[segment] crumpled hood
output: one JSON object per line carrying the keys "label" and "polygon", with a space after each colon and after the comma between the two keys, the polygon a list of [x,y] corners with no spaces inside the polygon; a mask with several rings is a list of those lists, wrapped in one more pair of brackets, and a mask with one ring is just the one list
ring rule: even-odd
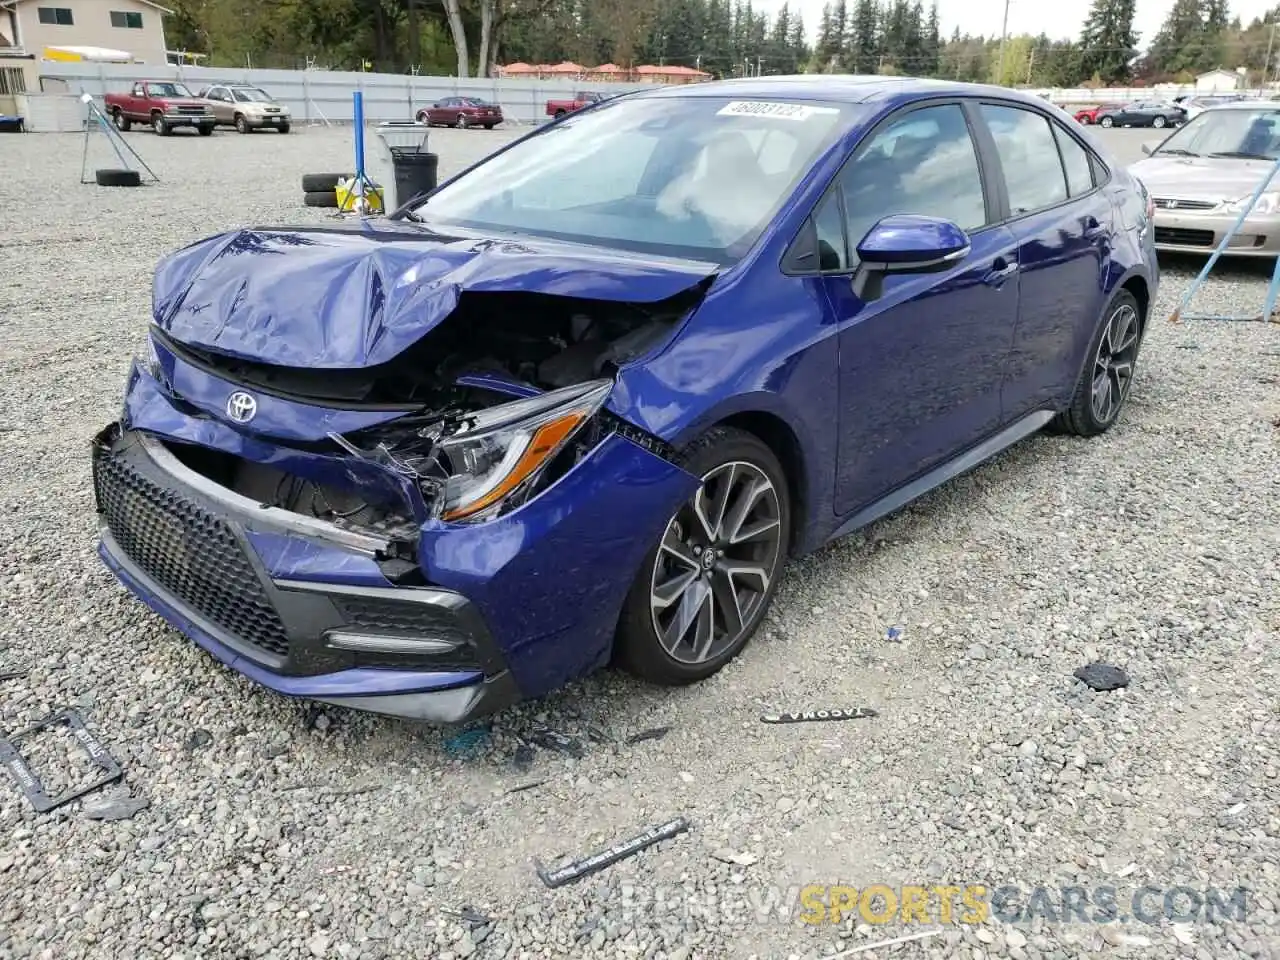
{"label": "crumpled hood", "polygon": [[[1214,201],[1232,201],[1249,196],[1274,167],[1273,162],[1233,158],[1185,157],[1165,157],[1158,156],[1145,159],[1130,166],[1129,171],[1145,185],[1153,197],[1160,198]],[[1280,190],[1280,177],[1273,181],[1273,189]]]}
{"label": "crumpled hood", "polygon": [[660,258],[555,241],[518,241],[444,237],[399,221],[370,220],[329,228],[272,228],[240,230],[203,240],[162,260],[156,271],[153,293],[153,322],[180,343],[281,366],[339,369],[373,366],[390,360],[448,317],[463,292],[527,292],[636,303],[659,302],[687,290],[717,271],[716,264]]}

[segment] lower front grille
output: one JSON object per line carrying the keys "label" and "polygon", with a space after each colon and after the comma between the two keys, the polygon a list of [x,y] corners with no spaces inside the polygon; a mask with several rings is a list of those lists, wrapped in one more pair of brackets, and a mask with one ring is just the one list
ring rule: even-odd
{"label": "lower front grille", "polygon": [[238,538],[227,524],[176,490],[164,488],[139,472],[122,457],[95,448],[93,466],[96,499],[114,540],[133,563],[181,602],[228,633],[275,658],[285,658],[289,651],[288,636]]}
{"label": "lower front grille", "polygon": [[1213,247],[1215,240],[1215,234],[1210,230],[1176,228],[1156,226],[1154,232],[1154,239],[1156,244],[1197,247]]}

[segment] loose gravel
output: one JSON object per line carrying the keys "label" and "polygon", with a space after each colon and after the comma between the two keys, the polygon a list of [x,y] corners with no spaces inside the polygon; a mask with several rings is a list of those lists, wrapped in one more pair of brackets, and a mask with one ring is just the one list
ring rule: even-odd
{"label": "loose gravel", "polygon": [[[349,132],[301,129],[289,135],[128,136],[163,181],[134,191],[79,185],[80,135],[0,137],[0,375],[5,389],[0,414],[0,671],[28,671],[0,682],[0,729],[11,733],[58,707],[75,706],[127,770],[126,781],[81,804],[37,816],[10,783],[0,781],[0,958],[162,957],[397,958],[815,958],[932,928],[921,923],[805,925],[782,895],[796,884],[934,884],[1249,887],[1246,919],[1187,925],[971,924],[857,958],[1280,957],[1280,454],[1280,326],[1162,322],[1199,264],[1170,263],[1128,411],[1113,432],[1094,441],[1039,436],[865,533],[793,565],[759,641],[724,673],[695,688],[666,692],[608,673],[501,715],[468,754],[449,732],[285,701],[222,669],[134,601],[98,563],[86,440],[118,413],[123,377],[147,319],[156,258],[213,231],[249,224],[324,222],[327,212],[302,207],[300,174],[349,167]],[[682,814],[693,831],[566,889],[543,890],[530,862],[584,855]],[[1221,267],[1197,301],[1203,310],[1235,314],[1261,304],[1267,267]],[[431,137],[446,175],[504,142],[511,134],[444,130]],[[865,706],[879,716],[837,723],[760,724],[765,712]],[[1094,693],[1071,675],[1091,660],[1123,667],[1129,687]],[[576,739],[582,756],[524,744],[544,726]],[[1133,161],[1141,135],[1115,130],[1110,139]],[[114,166],[100,134],[91,143],[97,166]],[[627,737],[663,725],[667,735],[628,744]],[[69,756],[65,745],[40,754],[44,765]]]}

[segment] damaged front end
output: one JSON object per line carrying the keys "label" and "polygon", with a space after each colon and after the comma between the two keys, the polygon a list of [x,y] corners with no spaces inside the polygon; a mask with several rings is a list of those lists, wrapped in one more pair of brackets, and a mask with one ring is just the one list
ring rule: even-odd
{"label": "damaged front end", "polygon": [[94,440],[94,474],[105,563],[145,602],[216,657],[278,692],[435,722],[455,722],[552,689],[607,660],[618,610],[648,545],[658,538],[671,510],[697,486],[666,444],[606,410],[618,367],[661,346],[701,299],[704,283],[654,304],[594,301],[524,292],[463,292],[450,315],[393,359],[365,368],[318,369],[270,363],[183,342],[157,325],[131,371],[122,417]]}

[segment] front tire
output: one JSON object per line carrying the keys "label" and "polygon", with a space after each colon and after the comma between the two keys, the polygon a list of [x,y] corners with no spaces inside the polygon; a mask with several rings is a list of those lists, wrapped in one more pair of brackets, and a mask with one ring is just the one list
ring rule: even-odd
{"label": "front tire", "polygon": [[131,122],[118,107],[113,113],[113,117],[116,128],[122,132],[129,132],[131,128]]}
{"label": "front tire", "polygon": [[742,651],[755,633],[772,600],[785,560],[790,539],[791,505],[785,472],[772,450],[754,435],[734,428],[714,427],[684,452],[680,465],[703,481],[693,496],[672,515],[659,542],[648,552],[624,604],[616,639],[615,660],[624,669],[650,682],[670,686],[691,684],[715,674]]}
{"label": "front tire", "polygon": [[1090,343],[1088,359],[1076,385],[1070,407],[1055,418],[1051,425],[1056,431],[1083,437],[1097,436],[1109,430],[1118,419],[1129,394],[1144,333],[1145,318],[1135,297],[1123,288],[1114,295]]}
{"label": "front tire", "polygon": [[155,113],[152,117],[152,124],[155,134],[159,136],[168,136],[171,130],[168,124],[161,115]]}
{"label": "front tire", "polygon": [[234,124],[236,129],[240,134],[245,135],[250,133],[251,129],[245,116],[241,114],[237,114],[234,119]]}

